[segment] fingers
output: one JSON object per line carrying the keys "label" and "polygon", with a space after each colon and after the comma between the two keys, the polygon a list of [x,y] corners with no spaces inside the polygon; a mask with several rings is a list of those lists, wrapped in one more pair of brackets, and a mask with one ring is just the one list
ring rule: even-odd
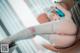
{"label": "fingers", "polygon": [[46,44],[42,46],[44,46],[44,47],[52,51],[58,52],[60,50],[58,49],[57,49],[53,46],[55,45],[47,44]]}

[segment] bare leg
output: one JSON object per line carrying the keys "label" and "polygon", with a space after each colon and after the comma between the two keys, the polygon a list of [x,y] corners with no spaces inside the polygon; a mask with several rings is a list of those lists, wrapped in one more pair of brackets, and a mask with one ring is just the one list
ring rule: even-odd
{"label": "bare leg", "polygon": [[[37,26],[32,26],[34,27],[27,28],[17,33],[16,34],[9,37],[1,41],[4,42],[9,43],[13,41],[16,41],[24,39],[28,39],[34,37],[34,35],[47,34],[53,34],[55,30],[54,31],[55,27],[54,23],[53,25],[53,20],[52,22],[42,24]],[[55,22],[55,24],[56,24],[56,23]],[[33,32],[33,30],[34,30],[34,31]],[[43,35],[43,37],[44,37],[44,36]],[[54,27],[54,28],[53,28],[53,27]]]}

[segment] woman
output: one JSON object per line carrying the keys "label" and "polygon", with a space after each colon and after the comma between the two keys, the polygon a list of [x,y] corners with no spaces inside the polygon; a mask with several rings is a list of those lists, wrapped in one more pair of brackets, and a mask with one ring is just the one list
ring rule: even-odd
{"label": "woman", "polygon": [[[48,49],[53,51],[59,51],[60,52],[61,51],[62,53],[66,53],[66,51],[70,51],[71,52],[70,49],[72,49],[72,51],[73,51],[75,46],[70,48],[67,48],[67,49],[65,48],[65,49],[63,49],[59,47],[56,47],[54,45],[46,44],[43,46],[46,47]],[[74,2],[73,0],[65,0],[66,2],[65,4],[62,5],[62,4],[61,5],[59,3],[58,8],[64,9],[65,8],[65,12],[69,10],[66,10],[66,9],[70,9],[73,6]],[[72,40],[77,40],[77,38],[76,38],[76,30],[74,28],[73,31],[75,31],[75,35],[69,35],[69,34],[68,35],[62,35],[60,34],[60,36],[63,36],[64,37],[64,39],[62,39],[62,37],[61,38],[62,39],[63,40],[58,43],[60,45],[60,44],[62,45],[68,41],[72,42],[72,41],[70,41],[71,39],[70,36],[74,36],[75,38],[72,38]],[[45,13],[42,14],[38,17],[38,20],[42,24],[42,23],[48,22],[48,20],[47,17],[49,17]],[[62,26],[65,26],[60,28],[61,29],[60,31],[61,32],[62,29],[64,29],[64,27],[66,27],[67,26],[68,28],[67,28],[69,32],[71,33],[70,31],[71,31],[71,27],[68,27],[69,25],[68,26],[66,24],[63,24]],[[52,17],[54,22],[56,18],[58,18],[58,16],[54,13],[54,16]],[[70,16],[67,16],[67,18],[69,17],[69,18],[72,18]],[[66,30],[63,31],[67,32]],[[70,13],[67,13],[66,15]],[[56,33],[56,34],[59,34],[59,33]],[[65,37],[65,36],[68,36],[68,37]],[[68,38],[65,40],[65,38]],[[69,37],[70,39],[68,39]],[[67,4],[65,5],[65,4]],[[66,6],[66,5],[68,5]],[[75,23],[73,22],[73,23]],[[77,28],[75,27],[77,29]],[[70,29],[70,30],[69,29]],[[54,35],[54,34],[53,34]],[[64,40],[64,41],[63,41]],[[69,42],[68,42],[69,43]],[[73,52],[72,53],[73,53]],[[76,52],[75,53],[76,53]]]}

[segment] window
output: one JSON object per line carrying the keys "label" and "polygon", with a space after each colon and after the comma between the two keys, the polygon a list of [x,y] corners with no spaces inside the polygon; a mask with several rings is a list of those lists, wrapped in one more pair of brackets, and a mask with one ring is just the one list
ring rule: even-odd
{"label": "window", "polygon": [[[25,0],[0,0],[0,13],[1,15],[0,19],[1,19],[3,26],[4,24],[5,29],[4,29],[0,26],[1,33],[7,34],[8,35],[2,36],[3,35],[1,34],[0,34],[1,37],[0,36],[0,40],[1,38],[2,37],[3,40],[3,37],[6,37],[14,34],[18,32],[27,27],[34,26],[34,25],[38,25],[39,24],[36,20],[36,19],[29,8],[24,1]],[[30,39],[26,40],[28,39],[16,42],[17,47],[18,46],[14,51],[13,53],[38,53],[38,50],[34,44],[32,40],[33,39]],[[53,52],[49,52],[47,53],[51,53]],[[46,50],[45,50],[46,52],[48,51]]]}

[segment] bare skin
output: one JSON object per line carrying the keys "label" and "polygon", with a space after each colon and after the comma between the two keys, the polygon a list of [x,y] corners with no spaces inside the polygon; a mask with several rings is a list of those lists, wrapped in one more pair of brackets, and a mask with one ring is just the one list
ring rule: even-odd
{"label": "bare skin", "polygon": [[[56,48],[52,45],[47,44],[43,46],[50,50],[54,51],[58,51],[62,53],[67,53],[64,51],[70,51],[71,48],[72,50],[73,52],[73,50],[76,46],[66,49],[58,49]],[[46,14],[42,14],[38,17],[38,21],[41,23],[43,23],[48,22],[47,15]],[[62,44],[65,43],[65,39],[64,41],[59,42],[59,44],[62,43]],[[69,37],[73,35],[67,35],[65,36],[69,36]],[[68,39],[69,40],[72,40],[70,39],[72,38]],[[76,39],[75,37],[74,40]],[[56,17],[52,17],[54,18]],[[75,34],[74,36],[76,36]],[[64,7],[65,7],[65,6],[64,5]],[[70,6],[69,5],[69,7],[70,7]],[[54,20],[55,19],[53,19],[53,20]],[[64,27],[64,24],[63,25]],[[69,26],[69,25],[68,24],[68,26]],[[61,29],[61,28],[60,27],[60,29]],[[70,33],[71,33],[71,32],[70,31]],[[54,35],[54,34],[53,33],[53,35]],[[63,35],[63,37],[64,37],[64,36]],[[66,40],[67,40],[67,39],[66,38]],[[71,42],[72,42],[73,41],[71,41]]]}
{"label": "bare skin", "polygon": [[60,49],[59,52],[62,53],[67,53],[68,50],[68,53],[80,53],[80,28],[77,36],[78,36],[78,37],[76,42],[74,46],[64,49]]}

